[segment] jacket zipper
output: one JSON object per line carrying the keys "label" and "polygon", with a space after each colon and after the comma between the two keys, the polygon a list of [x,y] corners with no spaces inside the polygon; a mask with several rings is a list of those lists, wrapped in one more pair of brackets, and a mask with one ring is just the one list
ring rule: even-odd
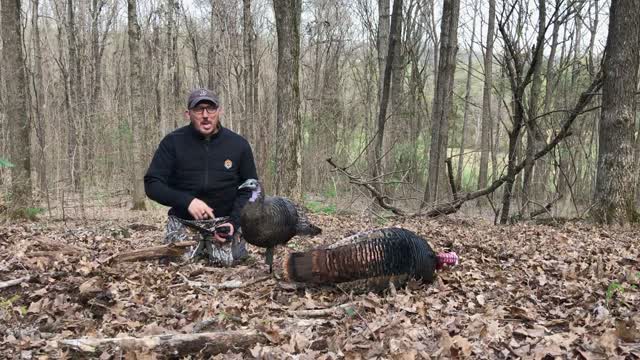
{"label": "jacket zipper", "polygon": [[209,145],[210,141],[209,139],[205,139],[205,166],[205,179],[203,187],[203,191],[206,191],[207,189],[209,173],[209,164],[208,160],[209,150]]}

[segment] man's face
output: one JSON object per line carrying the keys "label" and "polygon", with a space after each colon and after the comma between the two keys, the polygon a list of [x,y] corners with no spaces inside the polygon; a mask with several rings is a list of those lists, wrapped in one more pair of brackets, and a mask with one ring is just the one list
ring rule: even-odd
{"label": "man's face", "polygon": [[185,113],[186,117],[190,120],[196,130],[204,136],[209,136],[214,134],[218,131],[219,119],[221,109],[211,102],[204,101],[199,103],[191,109],[187,110]]}

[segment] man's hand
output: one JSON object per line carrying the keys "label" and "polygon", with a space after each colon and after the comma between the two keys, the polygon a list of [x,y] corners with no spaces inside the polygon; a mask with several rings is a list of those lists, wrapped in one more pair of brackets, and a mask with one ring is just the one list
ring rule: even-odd
{"label": "man's hand", "polygon": [[227,222],[219,225],[215,228],[228,227],[230,231],[225,234],[226,237],[221,236],[218,232],[215,233],[214,238],[217,242],[223,243],[227,241],[227,239],[233,236],[235,231],[234,226],[230,223]]}
{"label": "man's hand", "polygon": [[199,199],[194,198],[188,207],[188,211],[195,220],[212,219],[215,217],[212,209],[204,202]]}

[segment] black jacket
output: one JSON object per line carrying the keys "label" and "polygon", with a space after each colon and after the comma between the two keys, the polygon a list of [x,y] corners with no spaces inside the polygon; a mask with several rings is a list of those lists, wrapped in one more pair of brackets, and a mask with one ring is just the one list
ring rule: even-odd
{"label": "black jacket", "polygon": [[243,137],[223,127],[208,140],[189,124],[172,132],[163,139],[155,153],[144,179],[145,191],[149,198],[171,208],[168,213],[185,219],[192,219],[187,209],[193,199],[198,198],[212,207],[215,217],[230,216],[236,228],[239,222],[240,211],[250,197],[250,191],[236,190],[246,179],[253,178],[258,179],[251,147]]}

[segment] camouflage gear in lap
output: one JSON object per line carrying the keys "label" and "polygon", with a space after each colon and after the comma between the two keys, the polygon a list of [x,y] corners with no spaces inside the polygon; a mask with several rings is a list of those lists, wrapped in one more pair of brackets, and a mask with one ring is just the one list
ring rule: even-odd
{"label": "camouflage gear in lap", "polygon": [[[209,258],[211,264],[215,266],[224,266],[222,267],[232,266],[234,263],[245,259],[248,255],[246,248],[246,243],[241,235],[241,231],[237,230],[231,241],[228,241],[222,244],[213,239],[211,235],[203,235],[198,230],[190,228],[184,224],[177,218],[173,216],[169,216],[166,226],[165,244],[184,241],[195,241],[199,243],[203,240],[203,236],[207,236],[210,244],[211,244],[208,256],[202,251],[195,255],[199,257]],[[193,252],[197,246],[188,249],[184,256],[188,258],[191,257]]]}

